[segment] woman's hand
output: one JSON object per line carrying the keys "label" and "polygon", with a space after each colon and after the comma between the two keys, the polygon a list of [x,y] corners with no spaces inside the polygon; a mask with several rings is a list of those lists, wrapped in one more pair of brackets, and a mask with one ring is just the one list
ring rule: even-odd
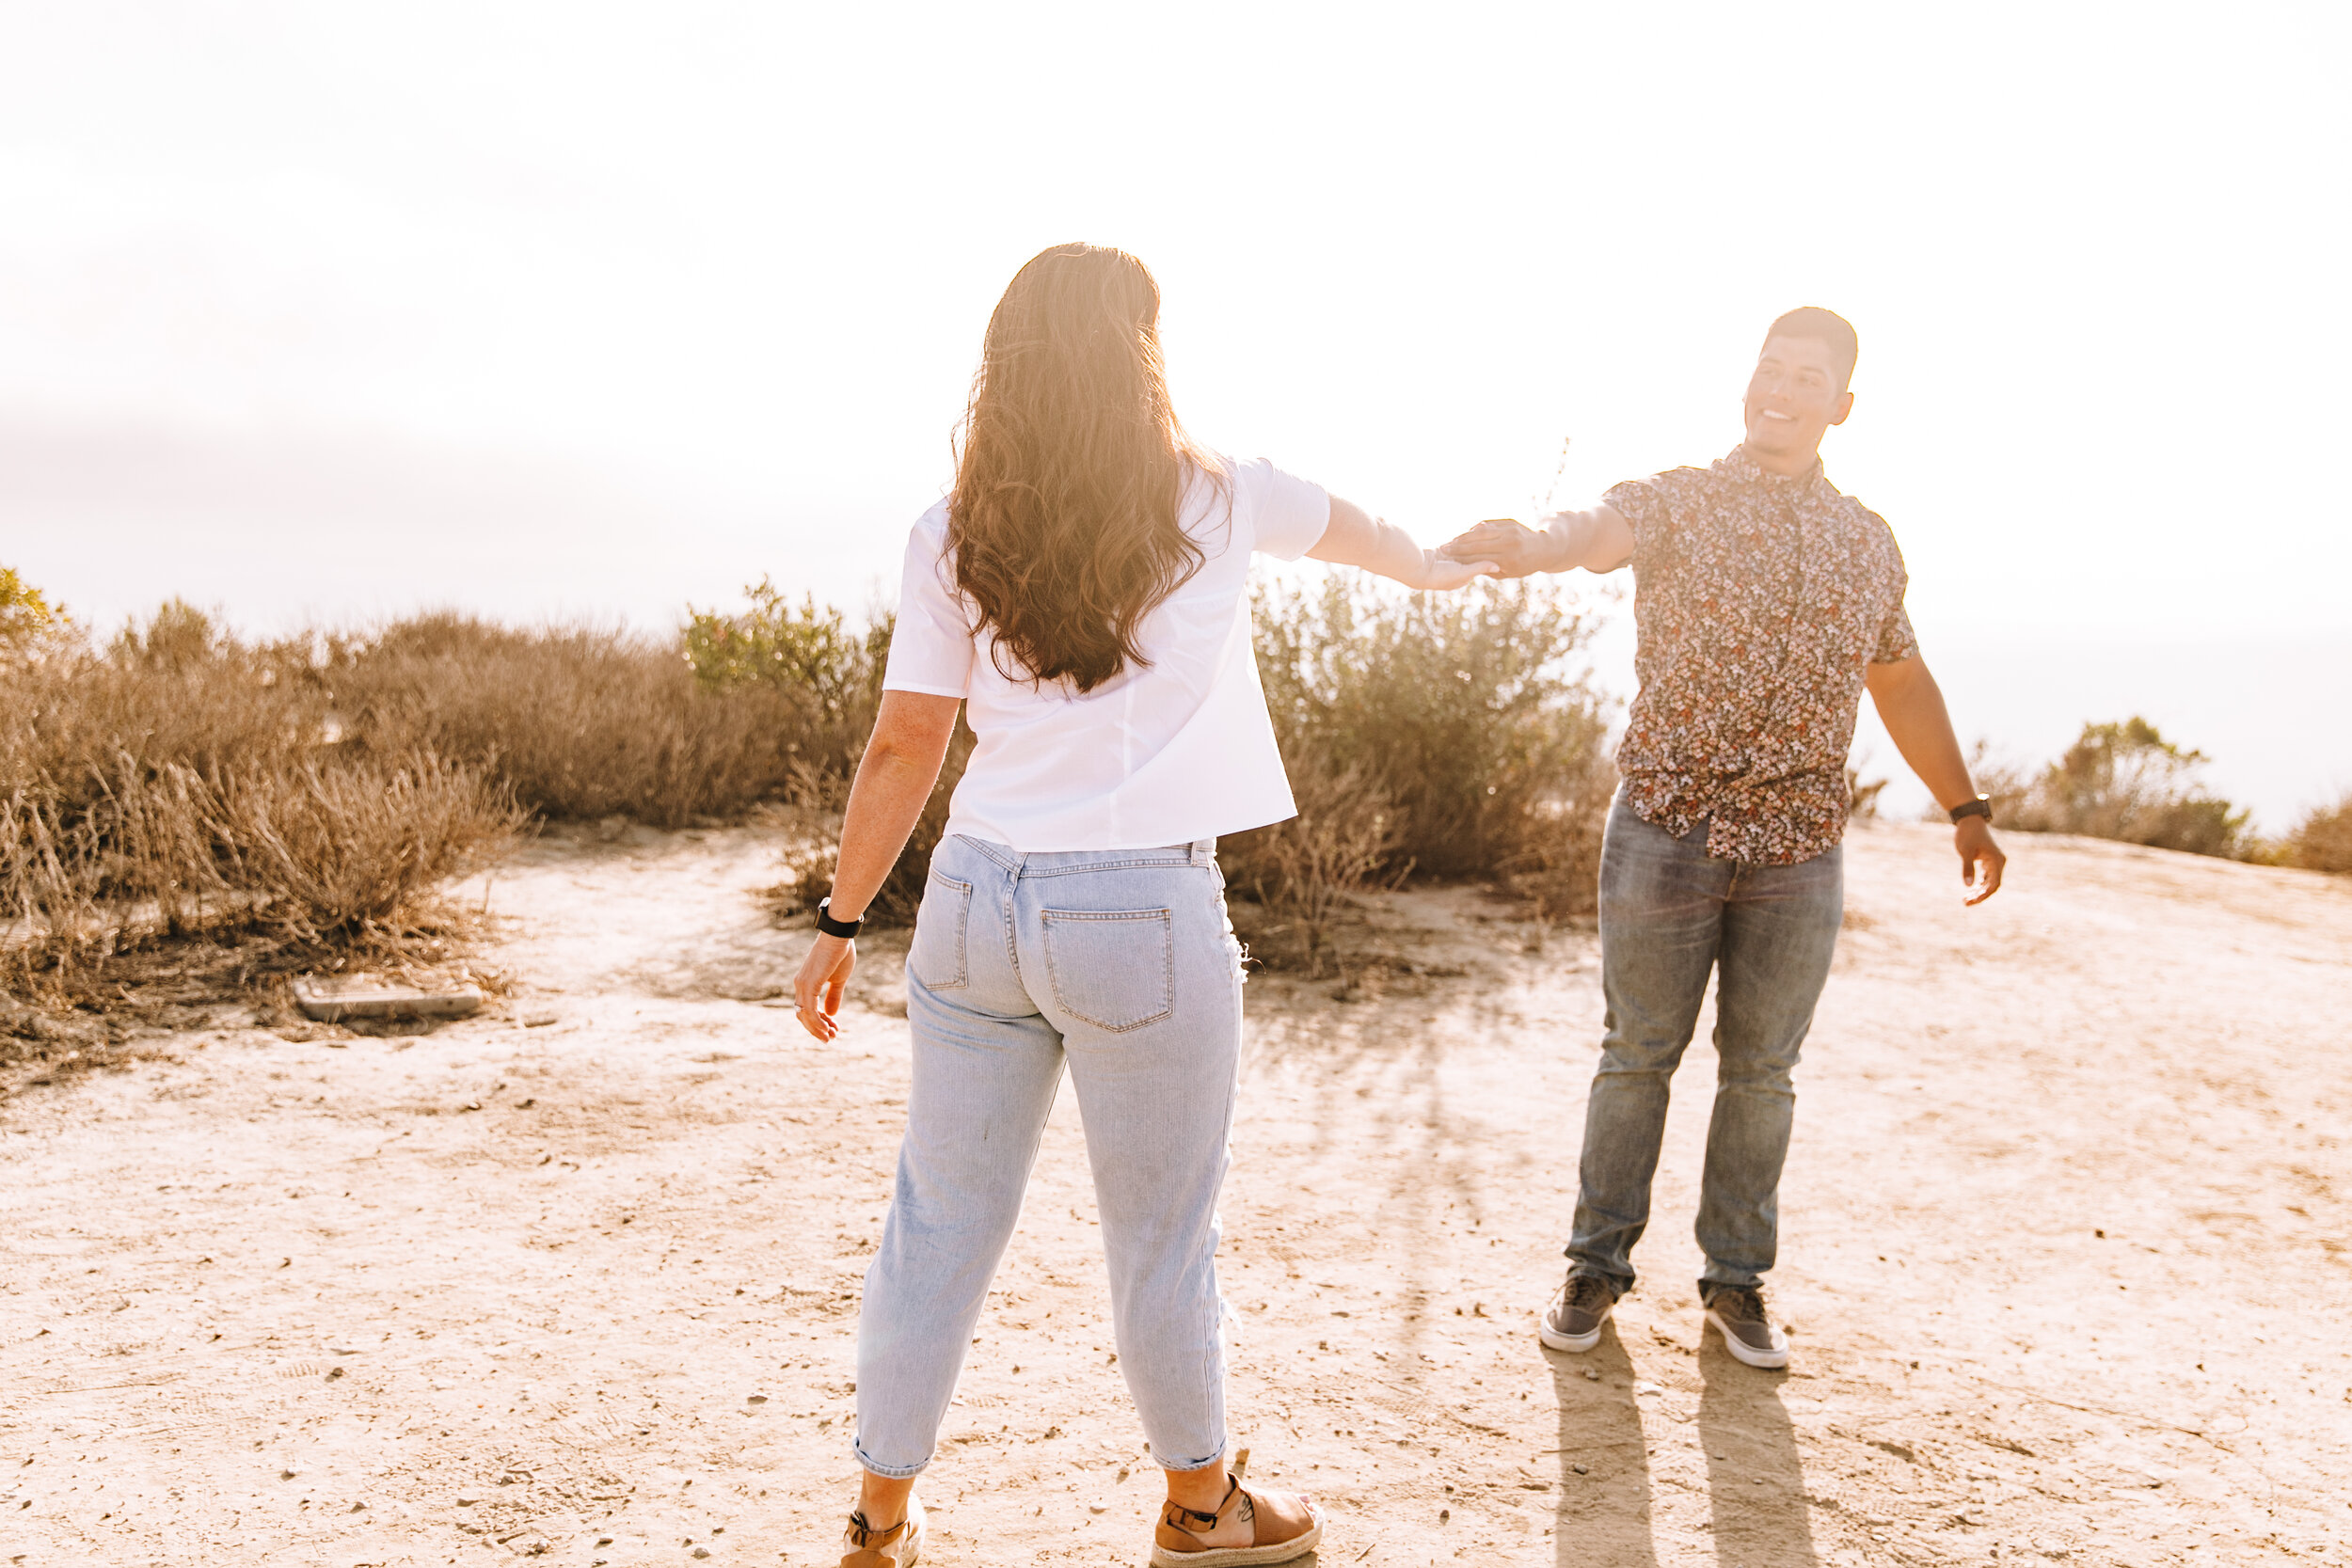
{"label": "woman's hand", "polygon": [[[847,805],[839,856],[831,886],[834,911],[866,912],[895,864],[938,778],[956,720],[961,699],[898,690],[882,692],[877,718]],[[839,1032],[835,1018],[855,962],[853,942],[819,933],[803,964],[795,988],[799,1022],[817,1039],[831,1041]]]}
{"label": "woman's hand", "polygon": [[803,1028],[820,1041],[832,1041],[840,1029],[835,1017],[840,1007],[846,985],[855,967],[854,941],[819,934],[805,958],[796,981],[797,1016]]}
{"label": "woman's hand", "polygon": [[1422,551],[1422,564],[1419,581],[1407,581],[1407,586],[1423,591],[1447,592],[1460,589],[1481,578],[1502,575],[1498,563],[1487,560],[1470,562],[1456,561],[1431,548]]}
{"label": "woman's hand", "polygon": [[1342,498],[1331,497],[1326,533],[1307,553],[1309,558],[1339,564],[1360,566],[1418,591],[1449,591],[1460,588],[1478,578],[1497,575],[1496,562],[1483,557],[1469,561],[1457,560],[1420,547],[1404,531],[1375,517]]}

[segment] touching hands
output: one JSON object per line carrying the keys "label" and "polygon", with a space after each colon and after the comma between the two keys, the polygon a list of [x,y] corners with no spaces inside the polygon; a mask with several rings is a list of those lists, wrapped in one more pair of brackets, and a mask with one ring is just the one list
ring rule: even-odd
{"label": "touching hands", "polygon": [[1521,578],[1551,568],[1557,544],[1549,535],[1525,526],[1513,518],[1486,519],[1440,546],[1437,554],[1457,561],[1474,561],[1492,565],[1492,575],[1508,578]]}
{"label": "touching hands", "polygon": [[1988,900],[2001,886],[2007,858],[1994,840],[1988,821],[1980,816],[1964,816],[1955,828],[1955,845],[1962,862],[1963,886],[1975,888],[1981,888],[1965,901],[1969,908]]}
{"label": "touching hands", "polygon": [[1483,558],[1462,559],[1449,557],[1442,549],[1425,550],[1422,552],[1422,564],[1418,581],[1400,578],[1407,586],[1419,590],[1443,592],[1457,590],[1481,578],[1504,575],[1494,561]]}
{"label": "touching hands", "polygon": [[1338,564],[1359,566],[1418,591],[1449,591],[1459,589],[1479,578],[1496,575],[1496,563],[1482,557],[1423,549],[1403,530],[1375,517],[1343,498],[1329,497],[1329,515],[1324,535],[1306,552],[1310,558]]}
{"label": "touching hands", "polygon": [[795,983],[797,1017],[804,1030],[821,1041],[832,1041],[838,1033],[837,1018],[847,982],[854,969],[855,950],[853,940],[819,934],[805,958]]}

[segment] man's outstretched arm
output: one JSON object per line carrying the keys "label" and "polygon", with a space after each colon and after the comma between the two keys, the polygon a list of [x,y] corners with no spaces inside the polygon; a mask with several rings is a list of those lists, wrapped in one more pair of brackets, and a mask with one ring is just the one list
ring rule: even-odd
{"label": "man's outstretched arm", "polygon": [[1635,544],[1631,528],[1621,515],[1604,503],[1587,511],[1553,514],[1539,531],[1512,519],[1488,519],[1439,547],[1438,553],[1458,561],[1497,563],[1500,577],[1524,577],[1539,572],[1563,572],[1581,567],[1597,573],[1611,572],[1629,562]]}
{"label": "man's outstretched arm", "polygon": [[[1899,661],[1869,664],[1865,679],[1883,725],[1905,761],[1947,811],[1976,798],[1976,791],[1939,687],[1923,658],[1915,655]],[[1955,825],[1955,846],[1962,862],[1963,885],[1979,889],[1967,902],[1972,906],[1991,897],[2000,885],[2007,858],[1995,843],[1985,816],[1970,816]]]}

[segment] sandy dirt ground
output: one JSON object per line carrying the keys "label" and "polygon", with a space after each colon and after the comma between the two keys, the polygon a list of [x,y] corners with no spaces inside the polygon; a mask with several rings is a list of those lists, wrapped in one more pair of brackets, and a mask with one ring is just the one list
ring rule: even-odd
{"label": "sandy dirt ground", "polygon": [[[1592,1355],[1547,1355],[1531,1324],[1557,1280],[1601,1008],[1591,937],[1534,931],[1472,889],[1406,894],[1380,906],[1377,942],[1401,962],[1351,981],[1252,980],[1252,1041],[1220,1264],[1237,1320],[1233,1406],[1259,1476],[1319,1493],[1333,1517],[1322,1564],[1793,1565],[2046,1561],[2125,1565],[2352,1561],[2351,883],[2090,843],[2013,836],[2010,890],[1964,913],[1944,832],[1889,825],[1851,840],[1849,931],[1804,1065],[1774,1297],[1796,1335],[1789,1372],[1750,1371],[1700,1334],[1690,1227],[1713,1066],[1703,1028],[1680,1079],[1641,1285]],[[20,1086],[0,1109],[0,1563],[456,1565],[526,1556],[568,1564],[831,1564],[851,1482],[852,1341],[860,1275],[878,1233],[906,1090],[906,1028],[895,944],[875,942],[842,1040],[820,1048],[773,1005],[808,937],[771,927],[753,893],[776,877],[773,843],[752,832],[542,840],[487,890],[514,993],[485,1016],[419,1037],[285,1038],[231,1017],[123,1069]],[[1080,1123],[1065,1094],[930,1475],[931,1563],[1140,1563],[1156,1488],[1115,1364]]]}

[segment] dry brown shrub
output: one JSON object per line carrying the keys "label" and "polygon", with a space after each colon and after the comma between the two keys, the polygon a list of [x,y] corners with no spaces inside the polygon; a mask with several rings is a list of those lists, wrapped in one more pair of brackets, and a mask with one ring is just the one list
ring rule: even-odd
{"label": "dry brown shrub", "polygon": [[[358,948],[394,949],[432,921],[431,893],[446,878],[505,844],[521,820],[506,791],[473,769],[425,752],[390,752],[330,740],[325,694],[308,678],[309,650],[294,644],[245,644],[218,633],[203,614],[175,603],[99,654],[84,649],[0,671],[0,975],[18,997],[119,1001],[122,982],[151,974],[172,944],[256,942],[287,962],[327,961]],[[40,1032],[20,1005],[8,1026],[11,1033]]]}
{"label": "dry brown shrub", "polygon": [[1256,917],[1246,919],[1253,957],[1279,968],[1299,967],[1320,978],[1330,959],[1338,919],[1364,893],[1401,881],[1410,863],[1391,864],[1401,834],[1398,815],[1380,787],[1359,768],[1335,768],[1330,760],[1310,751],[1285,759],[1298,815],[1284,822],[1228,839],[1219,858],[1231,889],[1257,906]]}
{"label": "dry brown shrub", "polygon": [[785,790],[800,748],[806,705],[787,688],[756,682],[708,690],[699,684],[676,641],[594,627],[507,628],[469,617],[442,614],[396,622],[362,643],[335,645],[316,676],[349,735],[370,749],[397,756],[425,750],[461,761],[502,782],[526,810],[552,818],[593,818],[621,814],[663,829],[736,816]]}
{"label": "dry brown shrub", "polygon": [[2352,792],[2348,792],[2333,805],[2313,809],[2290,835],[2286,845],[2288,863],[2306,869],[2341,874],[2352,874]]}
{"label": "dry brown shrub", "polygon": [[1499,868],[1498,885],[1525,900],[1537,922],[1589,922],[1597,910],[1598,877],[1604,830],[1619,775],[1607,752],[1597,743],[1569,758],[1554,780],[1554,792],[1530,808],[1528,829],[1519,850]]}
{"label": "dry brown shrub", "polygon": [[505,786],[487,784],[469,768],[425,752],[396,760],[363,754],[325,766],[311,760],[295,768],[228,773],[214,781],[183,781],[203,806],[202,828],[211,835],[215,863],[230,893],[248,900],[250,921],[293,941],[312,943],[392,927],[429,891],[512,839],[525,820]]}

